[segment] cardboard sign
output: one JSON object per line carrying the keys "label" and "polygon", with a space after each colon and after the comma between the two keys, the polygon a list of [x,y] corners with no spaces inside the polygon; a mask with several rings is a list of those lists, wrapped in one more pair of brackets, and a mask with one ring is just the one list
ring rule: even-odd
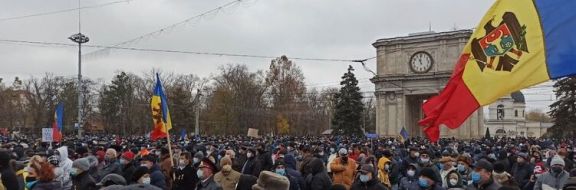
{"label": "cardboard sign", "polygon": [[53,129],[51,128],[42,128],[42,142],[52,142],[53,140]]}
{"label": "cardboard sign", "polygon": [[247,136],[250,137],[258,138],[259,137],[258,133],[258,129],[250,128],[249,127]]}

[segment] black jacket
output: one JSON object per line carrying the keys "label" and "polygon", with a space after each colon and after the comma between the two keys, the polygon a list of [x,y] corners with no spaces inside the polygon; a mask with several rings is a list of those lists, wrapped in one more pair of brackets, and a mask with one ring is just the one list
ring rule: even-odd
{"label": "black jacket", "polygon": [[96,190],[97,188],[95,184],[96,184],[96,182],[94,178],[87,172],[82,172],[82,173],[76,176],[72,177],[73,183],[72,190]]}
{"label": "black jacket", "polygon": [[175,190],[179,190],[190,189],[190,187],[195,187],[197,184],[199,180],[197,176],[196,175],[196,169],[190,164],[188,165],[182,169],[176,169],[175,171],[176,177],[173,188]]}
{"label": "black jacket", "polygon": [[350,190],[388,190],[388,188],[381,183],[375,178],[373,178],[365,183],[364,183],[359,180],[356,180],[352,185]]}
{"label": "black jacket", "polygon": [[19,190],[19,184],[20,184],[17,178],[15,173],[11,168],[7,167],[2,167],[0,170],[0,172],[2,183],[6,189],[7,190]]}
{"label": "black jacket", "polygon": [[129,163],[122,168],[122,175],[127,182],[132,179],[133,174],[136,168],[136,166],[134,162],[133,161]]}
{"label": "black jacket", "polygon": [[237,185],[236,190],[252,190],[252,186],[255,184],[256,184],[258,178],[254,176],[247,174],[242,174]]}
{"label": "black jacket", "polygon": [[309,165],[310,167],[310,171],[311,173],[307,175],[305,181],[306,181],[306,185],[305,190],[323,190],[328,189],[332,186],[332,182],[324,166],[322,161],[319,159],[312,159],[312,160]]}
{"label": "black jacket", "polygon": [[258,177],[261,171],[262,171],[262,167],[260,162],[258,158],[253,157],[249,159],[244,163],[241,174],[245,174],[252,175],[256,177]]}
{"label": "black jacket", "polygon": [[529,182],[530,178],[533,173],[533,169],[534,167],[533,165],[529,163],[525,163],[521,165],[520,165],[517,163],[513,165],[512,169],[512,173],[511,173],[515,180],[516,180],[517,184],[526,184]]}

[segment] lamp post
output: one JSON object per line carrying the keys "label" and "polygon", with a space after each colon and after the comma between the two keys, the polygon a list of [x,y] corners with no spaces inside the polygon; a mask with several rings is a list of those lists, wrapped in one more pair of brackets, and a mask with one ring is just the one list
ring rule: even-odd
{"label": "lamp post", "polygon": [[90,39],[82,33],[78,33],[73,35],[68,38],[69,39],[78,44],[78,117],[77,121],[78,133],[78,138],[82,138],[83,128],[82,124],[83,122],[83,117],[82,119],[83,111],[82,109],[83,105],[83,99],[82,90],[83,86],[81,70],[81,46],[83,43],[87,43]]}

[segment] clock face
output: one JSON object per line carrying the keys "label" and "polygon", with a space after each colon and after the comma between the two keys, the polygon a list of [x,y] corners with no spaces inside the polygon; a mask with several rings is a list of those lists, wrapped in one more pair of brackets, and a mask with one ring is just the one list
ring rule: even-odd
{"label": "clock face", "polygon": [[409,64],[412,71],[416,73],[425,73],[429,71],[432,67],[433,63],[433,60],[430,54],[426,52],[418,52],[414,54],[413,54],[410,60]]}

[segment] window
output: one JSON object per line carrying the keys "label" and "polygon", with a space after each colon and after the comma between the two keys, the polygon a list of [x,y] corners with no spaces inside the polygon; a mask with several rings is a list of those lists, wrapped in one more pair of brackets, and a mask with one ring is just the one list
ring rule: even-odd
{"label": "window", "polygon": [[515,110],[515,117],[518,117],[518,110]]}
{"label": "window", "polygon": [[504,118],[504,105],[501,104],[497,106],[497,110],[496,119],[499,120],[503,120]]}

